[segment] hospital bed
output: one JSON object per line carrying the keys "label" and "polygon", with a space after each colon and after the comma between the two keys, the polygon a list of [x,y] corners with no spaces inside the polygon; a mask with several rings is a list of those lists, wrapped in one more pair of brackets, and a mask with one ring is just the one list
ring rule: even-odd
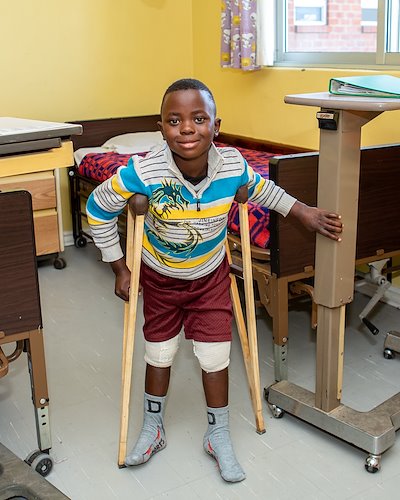
{"label": "hospital bed", "polygon": [[[289,301],[297,297],[308,295],[313,298],[313,285],[315,250],[315,234],[307,232],[299,223],[289,216],[285,218],[274,212],[260,211],[260,207],[252,206],[250,210],[253,273],[259,302],[272,318],[275,367],[275,380],[287,379],[288,315]],[[358,264],[384,259],[389,259],[400,254],[400,198],[397,193],[400,177],[400,144],[367,147],[361,150],[361,165],[356,259]],[[110,176],[120,164],[126,163],[130,155],[123,147],[112,150],[92,149],[111,141],[122,134],[157,131],[158,115],[93,120],[74,122],[83,126],[83,135],[73,137],[75,151],[84,149],[83,161],[69,170],[74,240],[77,247],[85,246],[89,235],[85,219],[85,205],[87,197],[98,183]],[[308,151],[304,148],[300,148],[222,133],[218,137],[218,145],[231,145],[238,148],[254,169],[273,180],[291,194],[305,203],[315,206],[317,197],[318,153]],[[241,267],[241,254],[240,241],[237,235],[237,209],[233,207],[229,219],[229,242],[235,266]],[[316,309],[313,303],[311,319],[312,327],[317,327]],[[120,216],[120,230],[122,237],[125,232],[125,217]]]}

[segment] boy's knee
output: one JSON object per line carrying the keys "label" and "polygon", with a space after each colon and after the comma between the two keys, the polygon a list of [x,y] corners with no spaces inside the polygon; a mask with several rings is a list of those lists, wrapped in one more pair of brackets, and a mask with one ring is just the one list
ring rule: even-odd
{"label": "boy's knee", "polygon": [[161,342],[153,342],[145,341],[145,353],[144,358],[147,364],[155,367],[162,368],[166,368],[171,366],[173,362],[174,358],[179,347],[180,338],[179,334],[171,339]]}
{"label": "boy's knee", "polygon": [[193,352],[198,359],[202,370],[208,373],[220,371],[228,367],[230,360],[231,341],[219,342],[201,342],[193,341]]}

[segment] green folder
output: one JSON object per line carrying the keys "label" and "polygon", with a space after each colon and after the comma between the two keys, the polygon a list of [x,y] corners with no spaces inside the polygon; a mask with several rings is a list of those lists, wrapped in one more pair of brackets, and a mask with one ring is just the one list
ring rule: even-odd
{"label": "green folder", "polygon": [[329,91],[331,94],[340,95],[370,97],[395,98],[400,98],[400,78],[388,75],[372,75],[368,76],[341,77],[330,79],[329,86]]}

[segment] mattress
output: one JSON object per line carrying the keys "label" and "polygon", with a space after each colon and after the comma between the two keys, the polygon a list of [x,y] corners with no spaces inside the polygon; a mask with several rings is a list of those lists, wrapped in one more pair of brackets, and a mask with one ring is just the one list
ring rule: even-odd
{"label": "mattress", "polygon": [[[114,152],[95,152],[85,154],[78,166],[78,171],[80,175],[99,182],[103,182],[115,173],[119,167],[128,163],[131,154],[121,154]],[[261,248],[267,248],[269,243],[270,233],[268,228],[269,224],[269,210],[251,202],[248,203],[249,213],[250,237],[251,244]],[[275,154],[262,151],[254,150],[240,147],[236,147],[254,170],[265,178],[269,179],[269,160]],[[235,234],[239,234],[240,230],[239,219],[239,210],[236,202],[234,202],[230,211],[228,218],[228,227],[229,231]],[[216,142],[217,147],[230,146],[227,144]],[[146,152],[138,154],[144,156]]]}

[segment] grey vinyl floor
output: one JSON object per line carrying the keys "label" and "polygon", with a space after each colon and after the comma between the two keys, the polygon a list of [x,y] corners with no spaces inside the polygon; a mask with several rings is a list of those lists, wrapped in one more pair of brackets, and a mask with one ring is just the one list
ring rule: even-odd
{"label": "grey vinyl floor", "polygon": [[[173,369],[166,413],[167,448],[153,457],[145,466],[121,469],[117,467],[119,428],[123,303],[113,295],[113,276],[108,266],[100,262],[97,250],[90,244],[81,250],[69,246],[65,252],[67,267],[58,271],[50,264],[39,267],[40,288],[44,327],[47,371],[50,399],[49,407],[54,467],[47,479],[73,500],[152,499],[186,500],[191,499],[347,499],[362,500],[399,498],[400,482],[400,442],[396,443],[383,454],[381,471],[373,475],[365,471],[364,464],[367,453],[288,414],[279,420],[274,418],[263,399],[266,432],[262,435],[256,433],[239,340],[235,333],[230,366],[230,405],[231,433],[238,458],[247,474],[247,480],[237,484],[227,484],[220,478],[215,462],[202,450],[202,439],[207,423],[200,371],[189,342],[182,342]],[[361,411],[368,411],[399,391],[400,356],[386,361],[382,355],[384,336],[388,330],[400,328],[400,310],[380,303],[370,317],[382,332],[374,338],[360,323],[357,316],[369,299],[357,293],[354,301],[347,309],[343,403]],[[10,373],[0,381],[0,441],[23,459],[37,447],[35,424],[26,356],[24,354],[10,366]],[[315,370],[315,333],[310,327],[309,303],[297,302],[290,307],[289,380],[309,390],[314,390]],[[133,444],[141,425],[144,378],[143,344],[141,335],[142,315],[138,319],[135,348],[128,446]],[[272,352],[271,320],[262,309],[257,314],[260,369],[262,386],[268,386],[274,382],[274,364]]]}

